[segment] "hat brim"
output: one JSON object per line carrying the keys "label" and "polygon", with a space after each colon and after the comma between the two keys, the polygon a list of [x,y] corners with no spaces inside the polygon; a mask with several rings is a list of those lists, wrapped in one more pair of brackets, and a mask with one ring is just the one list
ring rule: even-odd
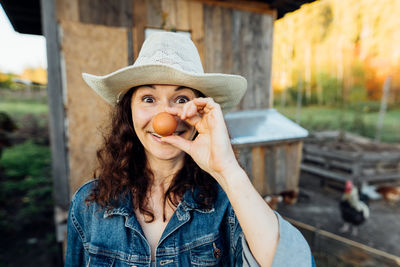
{"label": "hat brim", "polygon": [[182,71],[170,66],[153,64],[155,65],[135,66],[129,66],[118,70],[112,73],[102,76],[98,76],[86,73],[82,73],[82,77],[89,86],[105,100],[112,105],[116,105],[120,99],[130,88],[142,85],[151,84],[166,84],[184,86],[195,89],[201,92],[206,96],[213,98],[215,102],[219,103],[223,111],[226,112],[238,105],[247,88],[247,82],[245,78],[239,75],[213,73],[195,74]]}

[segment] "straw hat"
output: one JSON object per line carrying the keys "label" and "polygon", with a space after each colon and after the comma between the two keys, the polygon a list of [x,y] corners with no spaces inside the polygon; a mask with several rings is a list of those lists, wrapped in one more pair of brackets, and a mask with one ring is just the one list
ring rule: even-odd
{"label": "straw hat", "polygon": [[239,102],[245,93],[247,86],[247,82],[244,77],[237,75],[214,73],[204,73],[199,54],[193,42],[187,37],[178,33],[168,32],[159,32],[153,34],[144,42],[138,57],[134,64],[103,76],[97,76],[85,73],[82,74],[83,78],[90,87],[110,104],[115,105],[130,88],[142,85],[153,84],[166,84],[184,86],[195,89],[212,98],[221,105],[222,110],[225,112],[235,107]]}

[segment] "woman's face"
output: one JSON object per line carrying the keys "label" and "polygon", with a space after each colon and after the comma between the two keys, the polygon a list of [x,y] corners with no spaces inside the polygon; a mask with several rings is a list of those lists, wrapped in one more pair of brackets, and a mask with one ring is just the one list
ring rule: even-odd
{"label": "woman's face", "polygon": [[[144,146],[147,158],[152,157],[164,160],[174,159],[183,156],[184,152],[177,148],[169,144],[161,142],[159,137],[155,135],[155,134],[152,124],[154,116],[161,112],[166,111],[167,108],[175,108],[182,109],[184,104],[196,97],[195,91],[186,87],[171,85],[146,85],[136,88],[132,96],[131,102],[132,118],[134,129],[139,139]],[[195,134],[195,128],[175,117],[178,119],[178,125],[174,134],[177,134],[186,139],[192,139]]]}

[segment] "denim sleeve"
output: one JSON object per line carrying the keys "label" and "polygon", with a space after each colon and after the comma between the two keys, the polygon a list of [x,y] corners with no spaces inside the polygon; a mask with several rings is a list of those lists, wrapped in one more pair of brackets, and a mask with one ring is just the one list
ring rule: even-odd
{"label": "denim sleeve", "polygon": [[[277,216],[279,223],[279,232],[280,236],[274,258],[273,262],[272,267],[305,267],[316,266],[308,244],[301,233],[293,226],[288,222],[282,218],[279,214],[275,212]],[[242,235],[242,248],[243,266],[247,266],[251,267],[255,266],[259,266],[251,253],[247,243],[243,234]]]}
{"label": "denim sleeve", "polygon": [[84,185],[76,192],[71,201],[70,206],[67,225],[67,245],[65,263],[65,267],[80,266],[85,266],[88,259],[88,255],[86,252],[84,245],[87,240],[84,231],[82,223],[84,220],[84,213],[87,213],[87,207],[84,201],[89,187]]}
{"label": "denim sleeve", "polygon": [[81,238],[75,226],[74,226],[73,209],[73,202],[71,202],[68,218],[67,227],[67,245],[65,262],[65,266],[79,266],[82,261],[83,257],[83,243]]}

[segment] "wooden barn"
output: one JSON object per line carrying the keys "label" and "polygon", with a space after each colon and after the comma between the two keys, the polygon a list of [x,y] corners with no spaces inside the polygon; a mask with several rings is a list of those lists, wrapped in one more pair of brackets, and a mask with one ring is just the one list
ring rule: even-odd
{"label": "wooden barn", "polygon": [[[181,31],[189,33],[201,55],[205,72],[223,72],[243,75],[248,81],[248,91],[237,110],[256,110],[272,108],[271,76],[274,21],[288,12],[296,10],[304,3],[313,1],[301,0],[116,0],[45,0],[40,1],[4,0],[1,3],[16,31],[23,33],[45,35],[47,43],[48,71],[48,92],[50,112],[50,128],[52,159],[52,167],[54,180],[56,217],[59,242],[63,239],[67,213],[71,196],[81,184],[90,179],[96,163],[95,151],[102,140],[98,130],[107,124],[107,116],[110,106],[89,88],[80,77],[82,72],[103,75],[133,63],[147,34],[153,30]],[[264,166],[265,158],[283,157],[286,161],[280,162],[283,166],[275,166],[277,170],[292,168],[284,163],[294,162],[295,171],[290,174],[296,179],[301,156],[301,140],[280,143],[275,140],[268,149],[257,148],[247,153],[248,157],[255,157],[257,164],[252,166]],[[269,191],[264,188],[262,183],[257,187],[261,193],[273,192],[270,184]],[[282,178],[272,178],[269,171],[270,179],[278,180]],[[261,173],[258,169],[252,173]]]}

